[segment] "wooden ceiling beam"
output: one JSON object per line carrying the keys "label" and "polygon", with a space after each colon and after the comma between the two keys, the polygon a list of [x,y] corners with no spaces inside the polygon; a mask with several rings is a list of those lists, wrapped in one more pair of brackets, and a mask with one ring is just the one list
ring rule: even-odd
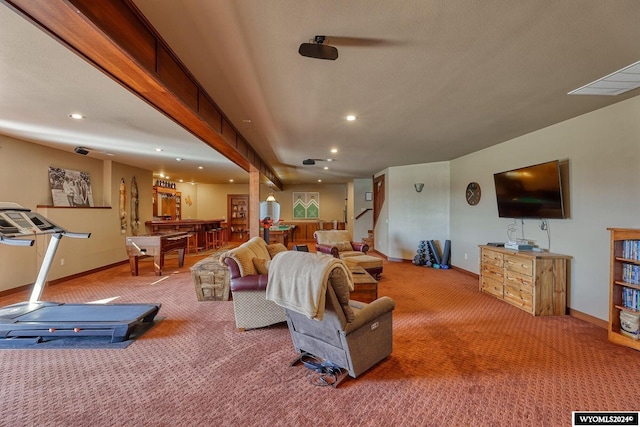
{"label": "wooden ceiling beam", "polygon": [[249,143],[238,131],[132,2],[125,0],[51,0],[35,2],[31,0],[4,0],[16,11],[136,95],[249,173],[251,164],[276,188],[282,189],[282,183],[275,173],[260,157]]}

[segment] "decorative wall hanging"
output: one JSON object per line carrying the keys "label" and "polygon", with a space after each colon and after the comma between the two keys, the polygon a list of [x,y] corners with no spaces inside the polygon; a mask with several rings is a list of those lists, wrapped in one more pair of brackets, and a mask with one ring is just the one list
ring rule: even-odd
{"label": "decorative wall hanging", "polygon": [[137,236],[139,228],[140,221],[139,220],[139,205],[138,190],[137,181],[134,175],[131,184],[131,228],[133,236]]}
{"label": "decorative wall hanging", "polygon": [[121,234],[126,234],[127,226],[126,198],[126,186],[124,178],[121,178],[121,181],[119,189],[119,210],[120,218]]}
{"label": "decorative wall hanging", "polygon": [[319,192],[293,192],[293,219],[319,219]]}
{"label": "decorative wall hanging", "polygon": [[89,173],[53,167],[49,167],[49,179],[52,196],[53,206],[86,207],[94,207],[90,182]]}

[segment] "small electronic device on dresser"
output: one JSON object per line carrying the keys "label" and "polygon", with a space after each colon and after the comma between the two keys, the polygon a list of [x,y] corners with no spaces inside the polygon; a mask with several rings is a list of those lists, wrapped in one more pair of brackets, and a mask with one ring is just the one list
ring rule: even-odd
{"label": "small electronic device on dresser", "polygon": [[533,250],[533,245],[524,243],[514,242],[508,242],[504,244],[505,249],[524,250]]}
{"label": "small electronic device on dresser", "polygon": [[500,242],[489,242],[485,245],[492,247],[503,247],[507,249],[522,250],[528,250],[536,252],[545,252],[546,250],[530,244],[520,244],[516,242],[506,242],[508,243]]}

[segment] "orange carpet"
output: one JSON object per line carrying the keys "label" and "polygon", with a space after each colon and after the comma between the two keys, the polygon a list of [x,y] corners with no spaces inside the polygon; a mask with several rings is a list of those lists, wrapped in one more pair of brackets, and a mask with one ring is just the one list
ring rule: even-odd
{"label": "orange carpet", "polygon": [[[85,302],[117,297],[116,302],[160,302],[162,321],[125,350],[0,350],[0,400],[2,407],[0,426],[301,426],[318,425],[357,426],[569,426],[572,410],[640,410],[637,390],[640,383],[640,352],[608,343],[605,330],[571,317],[534,317],[478,291],[477,279],[454,270],[436,270],[405,263],[385,262],[378,294],[393,297],[397,306],[394,315],[394,351],[390,357],[357,379],[348,379],[338,388],[312,386],[313,374],[302,366],[288,367],[295,356],[286,324],[240,333],[235,329],[232,302],[197,302],[188,266],[203,257],[190,255],[181,270],[174,259],[167,259],[166,276],[154,277],[149,259],[141,261],[139,277],[130,277],[127,264],[46,288],[43,299],[64,302]],[[27,299],[25,293],[1,297],[0,306]]]}

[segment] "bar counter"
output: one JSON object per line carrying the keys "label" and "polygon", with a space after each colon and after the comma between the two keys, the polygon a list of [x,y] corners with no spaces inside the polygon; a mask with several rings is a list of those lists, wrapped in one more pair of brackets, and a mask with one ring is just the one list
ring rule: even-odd
{"label": "bar counter", "polygon": [[159,233],[173,231],[194,231],[198,233],[198,245],[203,246],[206,241],[206,231],[212,229],[218,228],[226,221],[223,219],[211,219],[207,220],[193,219],[184,219],[180,220],[158,220],[146,221],[145,224],[150,233]]}

